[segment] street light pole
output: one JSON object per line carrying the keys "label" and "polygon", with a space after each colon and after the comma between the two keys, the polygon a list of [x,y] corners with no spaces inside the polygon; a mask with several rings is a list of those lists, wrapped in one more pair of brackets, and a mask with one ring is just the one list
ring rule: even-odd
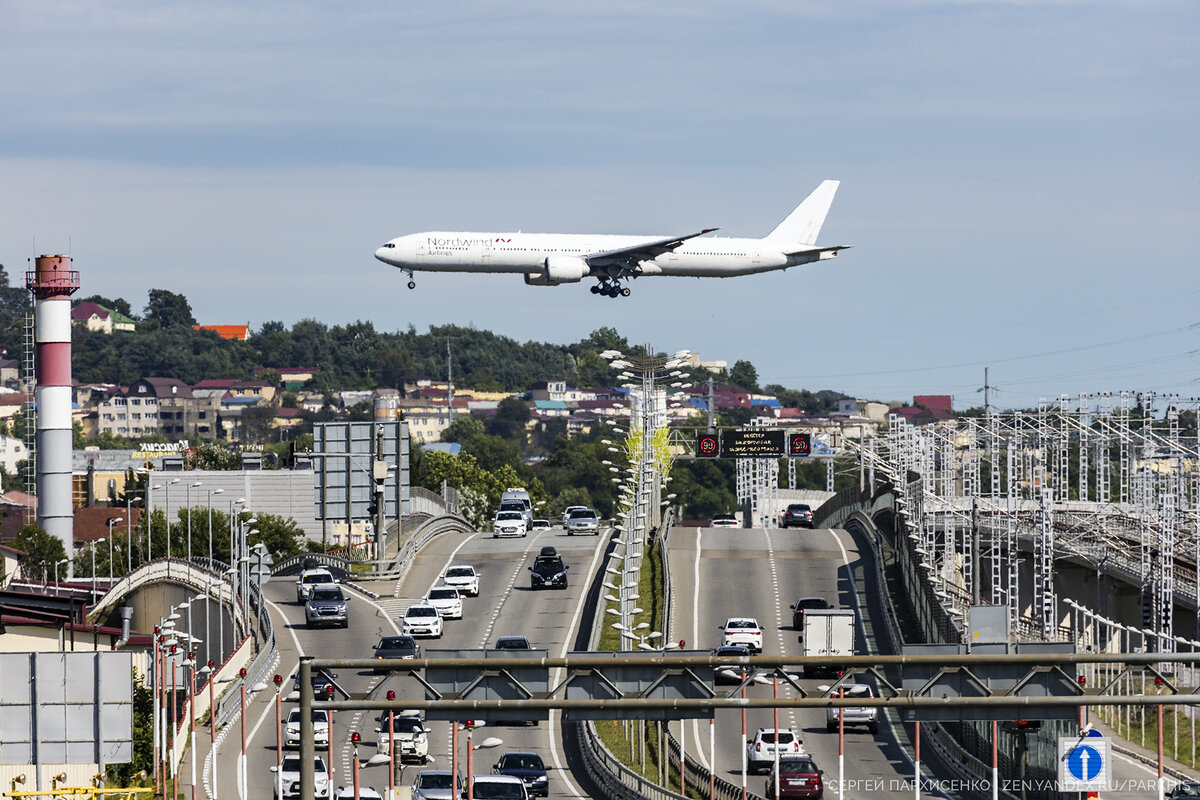
{"label": "street light pole", "polygon": [[96,546],[105,541],[106,539],[102,538],[92,542],[91,551],[92,593],[93,603],[95,602],[95,598],[97,587],[95,556]]}
{"label": "street light pole", "polygon": [[118,517],[107,521],[108,529],[108,536],[110,547],[109,574],[110,588],[113,579],[114,571],[114,567],[113,562],[114,558],[113,541],[114,537],[113,532],[114,525],[124,520],[124,518]]}
{"label": "street light pole", "polygon": [[201,486],[202,482],[198,481],[191,484],[187,484],[185,489],[187,510],[187,536],[188,542],[187,546],[188,560],[190,563],[192,559],[192,507],[190,503],[190,489]]}
{"label": "street light pole", "polygon": [[147,484],[146,512],[147,511],[146,519],[147,535],[147,562],[152,561],[152,513],[153,509],[152,492],[154,490],[163,488],[161,484],[151,485],[148,479]]}
{"label": "street light pole", "polygon": [[170,511],[169,490],[171,485],[176,484],[180,482],[180,478],[173,478],[165,484],[165,505],[166,531],[167,535],[166,544],[166,556],[168,560],[168,575],[170,570],[171,548],[171,521],[169,515]]}
{"label": "street light pole", "polygon": [[125,519],[127,526],[126,536],[127,536],[126,546],[127,554],[127,574],[132,573],[132,553],[133,549],[132,526],[133,522],[132,517],[132,503],[134,495],[127,493],[127,513]]}
{"label": "street light pole", "polygon": [[210,569],[211,567],[211,562],[214,561],[213,548],[213,537],[212,533],[213,529],[212,516],[212,499],[213,495],[224,493],[224,488],[218,488],[214,490],[207,490],[208,498],[208,557],[210,561]]}

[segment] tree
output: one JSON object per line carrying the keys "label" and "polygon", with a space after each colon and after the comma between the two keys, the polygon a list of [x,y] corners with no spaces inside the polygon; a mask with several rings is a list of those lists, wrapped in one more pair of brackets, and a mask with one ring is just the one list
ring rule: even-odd
{"label": "tree", "polygon": [[190,329],[197,324],[189,303],[184,296],[164,289],[150,289],[148,303],[144,311],[144,317],[147,322],[156,322],[163,330],[179,327],[185,327]]}
{"label": "tree", "polygon": [[483,470],[496,471],[505,466],[511,467],[518,463],[520,454],[517,444],[510,440],[496,436],[488,435],[481,435],[474,438],[464,444],[464,451],[474,456]]}
{"label": "tree", "polygon": [[282,375],[278,370],[271,368],[265,368],[258,371],[256,379],[269,385],[278,388],[282,383]]}
{"label": "tree", "polygon": [[499,392],[504,390],[504,386],[496,378],[486,371],[481,369],[475,369],[462,379],[463,386],[467,388],[483,392]]}
{"label": "tree", "polygon": [[267,406],[259,405],[243,407],[240,417],[243,441],[247,443],[263,443],[269,439],[274,418],[274,410]]}
{"label": "tree", "polygon": [[743,360],[738,360],[734,364],[729,374],[729,379],[731,383],[751,392],[758,392],[759,388],[757,382],[758,378],[756,369],[749,361]]}
{"label": "tree", "polygon": [[485,424],[479,416],[470,414],[463,416],[459,416],[441,433],[440,440],[444,442],[458,443],[464,445],[485,434]]}
{"label": "tree", "polygon": [[531,417],[529,408],[524,401],[514,397],[502,399],[498,405],[496,415],[488,422],[487,431],[490,435],[497,436],[513,442],[520,448],[524,447],[527,438],[526,426]]}
{"label": "tree", "polygon": [[75,304],[91,302],[127,317],[133,318],[133,314],[129,302],[122,298],[110,299],[100,295],[92,295],[81,299],[75,300]]}
{"label": "tree", "polygon": [[12,547],[25,553],[20,560],[23,572],[28,577],[40,573],[44,567],[51,575],[56,565],[66,557],[65,550],[62,541],[46,532],[35,524],[26,524],[13,540]]}

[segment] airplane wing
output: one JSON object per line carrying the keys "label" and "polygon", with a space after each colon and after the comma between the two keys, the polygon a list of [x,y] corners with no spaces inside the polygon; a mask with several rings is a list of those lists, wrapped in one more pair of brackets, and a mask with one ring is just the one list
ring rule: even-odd
{"label": "airplane wing", "polygon": [[677,237],[653,240],[618,249],[587,254],[584,258],[591,265],[596,265],[600,262],[617,261],[633,262],[645,259],[652,259],[658,255],[673,250],[686,241],[718,230],[718,228],[707,228],[695,233]]}

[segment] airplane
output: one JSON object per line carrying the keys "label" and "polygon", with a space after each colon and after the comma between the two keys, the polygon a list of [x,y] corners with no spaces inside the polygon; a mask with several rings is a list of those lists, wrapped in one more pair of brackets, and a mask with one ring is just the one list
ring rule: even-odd
{"label": "airplane", "polygon": [[415,289],[414,271],[522,274],[527,285],[555,285],[578,282],[590,276],[597,279],[590,292],[610,297],[629,296],[632,290],[622,282],[653,275],[705,277],[730,277],[778,270],[835,257],[845,246],[818,247],[815,243],[840,182],[826,179],[764,239],[704,237],[718,229],[708,228],[681,236],[641,236],[629,235],[459,232],[432,231],[405,235],[389,241],[375,251],[376,259],[399,268],[409,277],[408,289]]}

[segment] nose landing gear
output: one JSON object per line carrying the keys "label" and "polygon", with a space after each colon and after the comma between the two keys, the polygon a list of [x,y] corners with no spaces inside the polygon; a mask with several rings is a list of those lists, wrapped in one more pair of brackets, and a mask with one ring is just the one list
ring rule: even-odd
{"label": "nose landing gear", "polygon": [[410,290],[416,289],[416,284],[414,279],[413,270],[409,268],[401,268],[401,271],[405,273],[408,276],[409,280],[407,285]]}

